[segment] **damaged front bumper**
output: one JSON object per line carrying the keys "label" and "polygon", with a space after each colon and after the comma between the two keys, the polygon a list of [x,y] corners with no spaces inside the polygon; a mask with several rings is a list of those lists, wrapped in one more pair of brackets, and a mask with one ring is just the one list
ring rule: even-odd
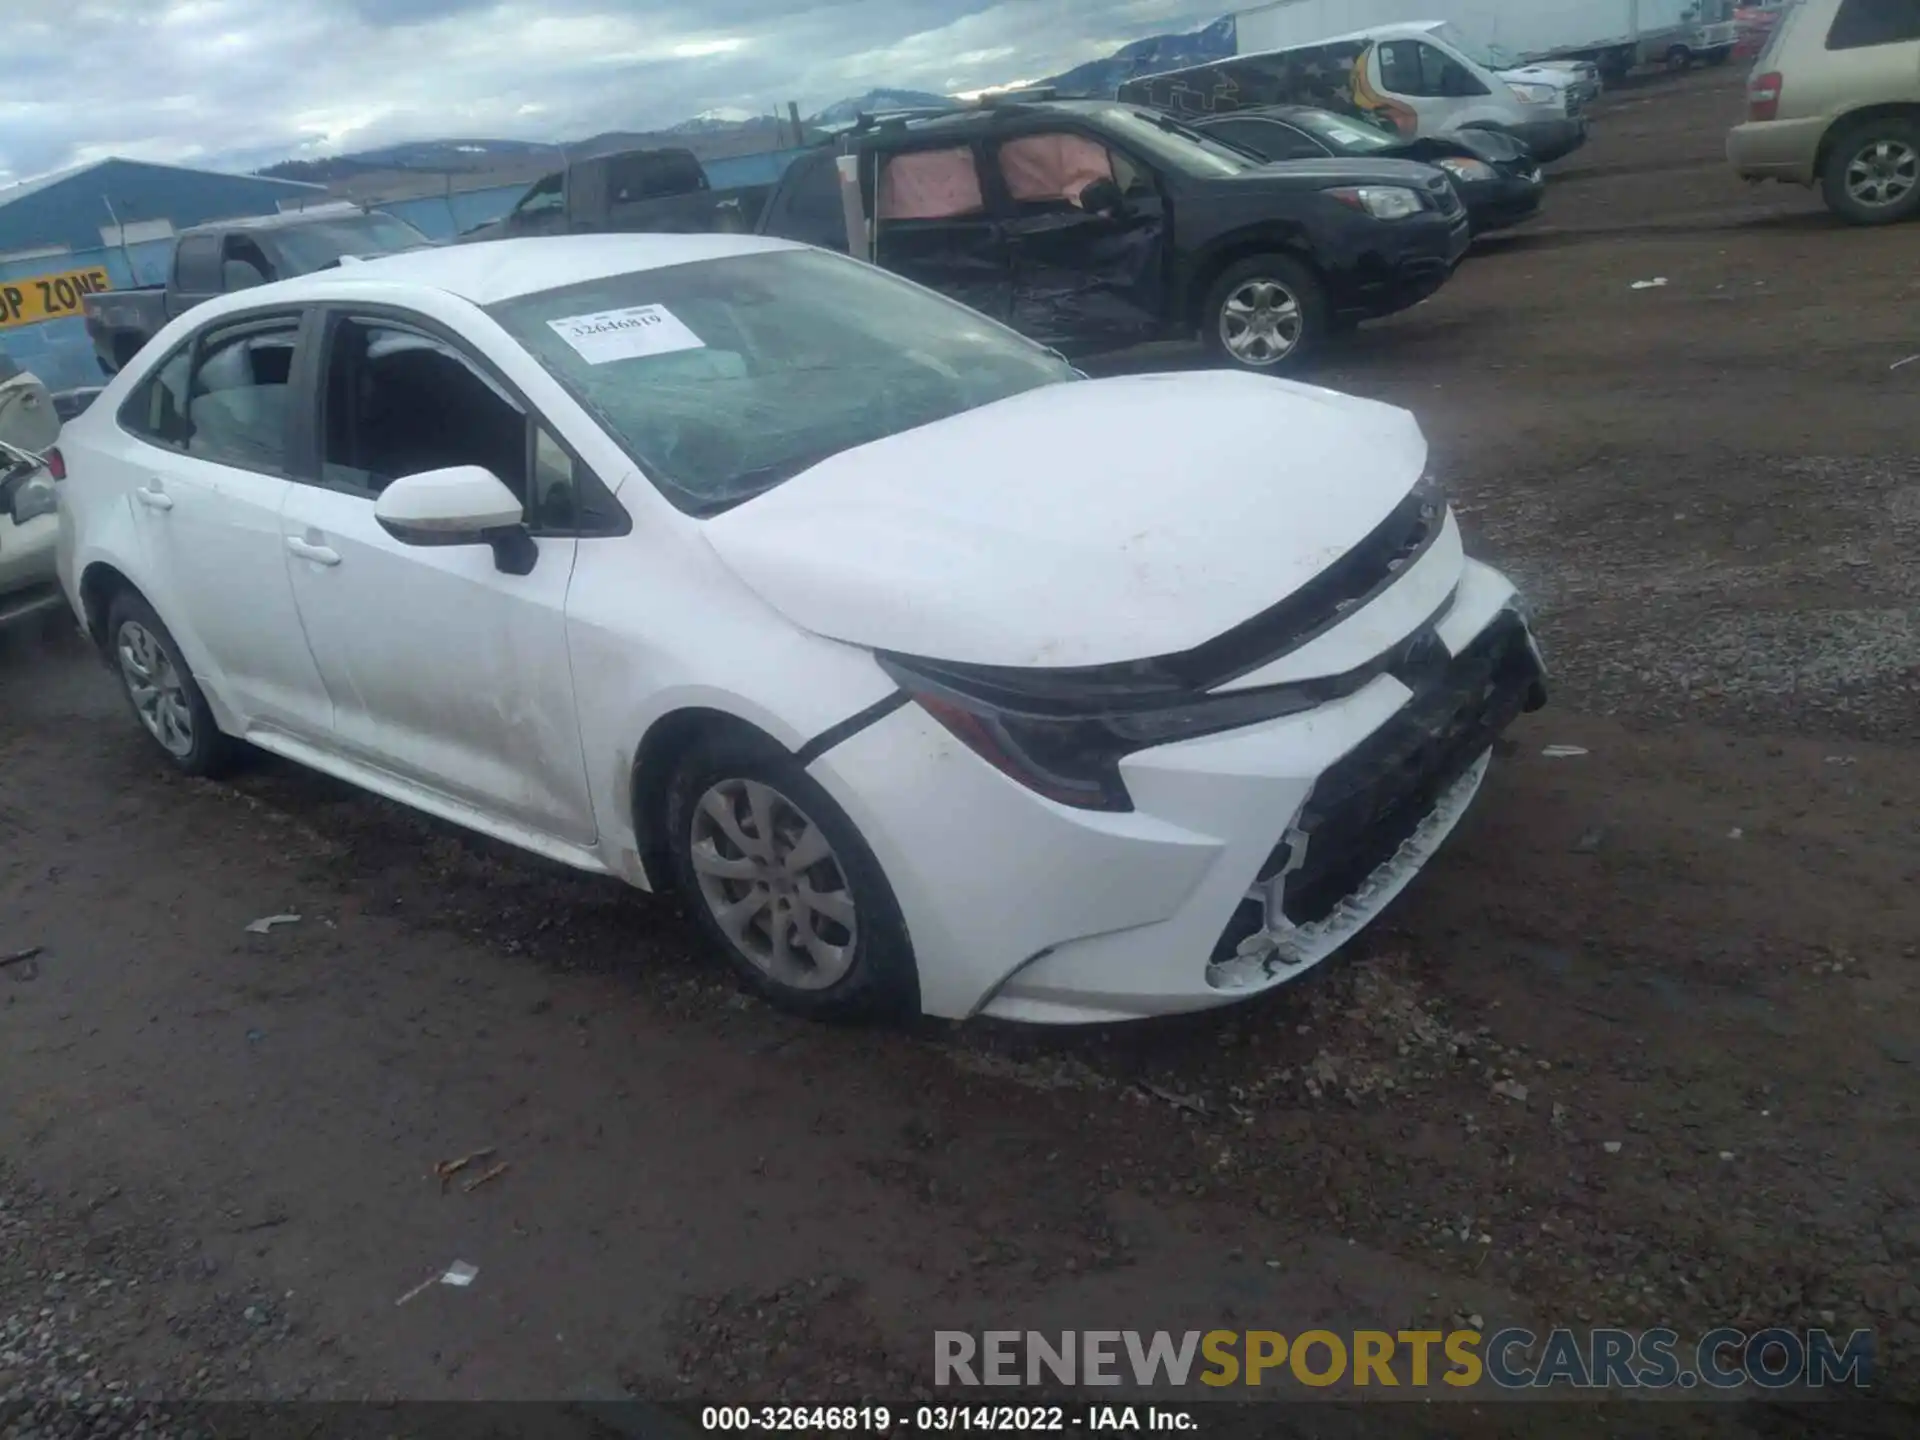
{"label": "damaged front bumper", "polygon": [[[1341,643],[1342,632],[1400,634],[1387,609],[1431,615],[1430,582],[1450,596],[1437,618],[1411,622],[1397,665],[1344,698],[1294,716],[1136,753],[1120,767],[1135,809],[1117,813],[1080,810],[1043,799],[964,749],[918,705],[905,705],[819,758],[809,770],[853,817],[891,883],[914,950],[925,1011],[951,1019],[977,1015],[1039,1023],[1095,1023],[1214,1008],[1291,981],[1338,950],[1383,909],[1432,856],[1471,802],[1495,739],[1515,715],[1544,701],[1543,668],[1513,585],[1490,567],[1460,557],[1457,540],[1445,534],[1378,602],[1312,644],[1340,649],[1323,662],[1339,667],[1362,657]],[[1304,652],[1289,664],[1322,664]]]}

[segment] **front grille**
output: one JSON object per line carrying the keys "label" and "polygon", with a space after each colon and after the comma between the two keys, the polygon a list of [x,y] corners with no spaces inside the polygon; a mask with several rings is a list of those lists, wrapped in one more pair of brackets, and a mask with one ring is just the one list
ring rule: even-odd
{"label": "front grille", "polygon": [[1288,597],[1262,613],[1186,653],[1159,662],[1195,689],[1210,690],[1248,673],[1293,650],[1339,622],[1393,583],[1404,569],[1425,552],[1443,530],[1446,505],[1438,491],[1425,484],[1416,486],[1374,531]]}
{"label": "front grille", "polygon": [[1319,778],[1296,826],[1306,839],[1304,862],[1287,877],[1282,905],[1287,919],[1298,925],[1322,921],[1412,835],[1447,790],[1523,710],[1537,706],[1541,677],[1524,624],[1507,612],[1460,656],[1449,659],[1436,638],[1410,649],[1394,672],[1415,694],[1389,722]]}
{"label": "front grille", "polygon": [[1443,176],[1428,183],[1436,209],[1444,216],[1451,217],[1460,213],[1464,207],[1456,189],[1451,181]]}

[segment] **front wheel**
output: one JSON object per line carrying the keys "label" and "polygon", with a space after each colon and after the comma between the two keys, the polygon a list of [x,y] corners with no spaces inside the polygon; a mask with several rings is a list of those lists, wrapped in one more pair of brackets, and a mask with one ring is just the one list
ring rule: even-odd
{"label": "front wheel", "polygon": [[1223,272],[1210,289],[1203,311],[1203,337],[1214,353],[1231,364],[1255,372],[1276,373],[1297,368],[1312,357],[1334,325],[1319,278],[1300,261],[1280,254],[1263,254],[1238,261]]}
{"label": "front wheel", "polygon": [[838,1019],[917,1011],[918,989],[911,947],[892,892],[876,860],[849,818],[818,783],[776,744],[727,734],[701,743],[681,761],[668,788],[666,824],[677,882],[701,928],[748,987],[782,1009],[811,1018]]}
{"label": "front wheel", "polygon": [[1920,123],[1897,116],[1888,116],[1854,125],[1837,137],[1828,154],[1822,177],[1824,196],[1829,209],[1856,226],[1893,223],[1920,214]]}

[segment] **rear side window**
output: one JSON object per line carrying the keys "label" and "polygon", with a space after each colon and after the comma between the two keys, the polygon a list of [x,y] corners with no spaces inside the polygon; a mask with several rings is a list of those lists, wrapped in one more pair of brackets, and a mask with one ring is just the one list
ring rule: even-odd
{"label": "rear side window", "polygon": [[606,162],[609,203],[622,204],[705,189],[708,185],[704,172],[692,155],[670,152],[642,152],[612,157]]}
{"label": "rear side window", "polygon": [[1827,50],[1847,50],[1920,40],[1920,0],[1843,0],[1827,37]]}
{"label": "rear side window", "polygon": [[899,153],[888,159],[881,176],[877,217],[883,220],[925,220],[950,218],[978,213],[984,209],[984,200],[974,154],[970,147]]}
{"label": "rear side window", "polygon": [[245,322],[208,333],[201,341],[188,395],[188,454],[211,462],[273,474],[285,473],[292,361],[299,330],[297,317]]}
{"label": "rear side window", "polygon": [[175,267],[176,288],[185,293],[210,295],[221,292],[222,245],[219,236],[205,234],[182,237],[177,244]]}
{"label": "rear side window", "polygon": [[149,443],[185,451],[191,431],[187,418],[188,383],[191,369],[192,345],[189,341],[177,349],[140,384],[123,404],[117,416],[118,422],[123,429]]}

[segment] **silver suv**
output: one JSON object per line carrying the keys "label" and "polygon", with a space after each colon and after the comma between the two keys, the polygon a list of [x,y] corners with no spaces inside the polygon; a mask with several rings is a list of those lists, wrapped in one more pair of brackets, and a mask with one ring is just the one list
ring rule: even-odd
{"label": "silver suv", "polygon": [[1828,208],[1857,225],[1889,223],[1920,214],[1920,0],[1789,0],[1756,63],[1748,87],[1749,119],[1730,132],[1729,160],[1743,177],[1821,186]]}

